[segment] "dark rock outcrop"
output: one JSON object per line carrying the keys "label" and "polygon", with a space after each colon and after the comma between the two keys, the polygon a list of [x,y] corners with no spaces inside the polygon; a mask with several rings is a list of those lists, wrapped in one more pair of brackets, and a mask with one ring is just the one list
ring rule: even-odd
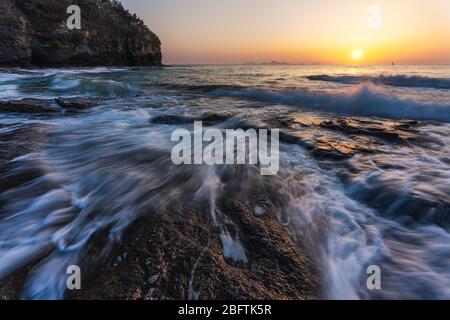
{"label": "dark rock outcrop", "polygon": [[64,98],[48,99],[27,98],[19,100],[0,101],[0,112],[35,114],[46,114],[77,113],[98,105],[101,101],[97,99],[79,98]]}
{"label": "dark rock outcrop", "polygon": [[95,99],[83,98],[59,98],[55,99],[55,101],[58,105],[62,107],[67,112],[74,113],[86,110],[99,104],[99,101]]}
{"label": "dark rock outcrop", "polygon": [[287,116],[281,116],[271,122],[274,127],[288,128],[280,131],[280,138],[284,143],[297,144],[309,150],[314,157],[319,160],[344,160],[349,159],[358,154],[367,154],[377,152],[386,142],[404,145],[411,142],[418,143],[430,143],[429,139],[424,135],[419,136],[419,131],[415,128],[421,125],[419,121],[367,118],[331,118],[324,116],[318,116],[299,112],[295,112]]}
{"label": "dark rock outcrop", "polygon": [[[119,2],[107,0],[0,0],[0,65],[11,67],[18,66],[90,66],[103,65],[126,66],[161,66],[161,43],[158,37],[145,26],[142,20],[126,11]],[[70,15],[66,13],[69,5],[78,5],[81,10],[81,30],[69,30],[66,23]]]}
{"label": "dark rock outcrop", "polygon": [[61,111],[51,106],[51,100],[46,100],[30,98],[25,98],[27,99],[8,101],[0,101],[0,112],[25,113],[45,114],[52,113],[57,113]]}

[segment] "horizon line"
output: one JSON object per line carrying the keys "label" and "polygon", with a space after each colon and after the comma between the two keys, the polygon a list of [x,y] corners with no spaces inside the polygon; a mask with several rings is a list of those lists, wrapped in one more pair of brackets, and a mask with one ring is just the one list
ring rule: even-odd
{"label": "horizon line", "polygon": [[400,66],[450,66],[450,63],[399,63],[391,64],[387,63],[359,64],[351,64],[341,63],[343,64],[335,63],[283,63],[275,64],[267,63],[261,62],[263,63],[253,63],[255,64],[247,63],[163,63],[163,66],[302,66],[318,66],[316,65],[325,66],[342,66],[355,67],[378,66],[393,66],[391,67]]}

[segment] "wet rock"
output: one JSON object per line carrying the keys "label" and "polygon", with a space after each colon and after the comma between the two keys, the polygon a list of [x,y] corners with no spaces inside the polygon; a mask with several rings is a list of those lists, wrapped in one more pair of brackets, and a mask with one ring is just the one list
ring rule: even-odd
{"label": "wet rock", "polygon": [[39,151],[45,143],[50,126],[38,124],[34,124],[32,125],[15,125],[5,126],[1,128],[0,133],[0,192],[1,192],[30,180],[36,176],[32,173],[24,174],[24,173],[1,176],[13,168],[13,165],[10,161],[20,156],[33,152]]}
{"label": "wet rock", "polygon": [[416,131],[410,128],[419,123],[416,121],[410,121],[380,120],[365,118],[344,118],[342,119],[332,119],[321,122],[320,126],[324,128],[341,131],[347,134],[356,135],[365,135],[372,136],[395,142],[410,140],[414,139],[416,136]]}
{"label": "wet rock", "polygon": [[100,104],[100,100],[88,98],[58,98],[54,100],[48,99],[25,98],[21,100],[0,101],[0,111],[4,112],[38,114],[62,114],[63,112],[74,113],[84,111]]}
{"label": "wet rock", "polygon": [[[219,226],[212,222],[209,211],[202,202],[188,201],[175,202],[166,209],[151,209],[132,224],[106,259],[98,259],[104,247],[104,234],[95,235],[86,253],[86,259],[80,262],[83,270],[90,270],[83,274],[83,288],[79,290],[66,292],[66,299],[185,299],[191,297],[202,299],[312,299],[321,296],[315,268],[311,258],[312,254],[305,246],[292,240],[288,231],[278,222],[275,210],[257,196],[266,199],[262,192],[256,191],[241,197],[233,197],[234,184],[230,189],[219,196],[217,204],[221,217],[234,240],[238,239],[247,259],[246,263],[239,263],[226,257]],[[37,128],[21,127],[13,130],[0,141],[13,141],[15,146],[30,140],[29,147],[12,151],[6,162],[16,156],[38,150],[45,139],[45,127],[39,132]],[[5,299],[21,298],[26,279],[38,260],[0,281],[0,298]],[[31,180],[21,175],[16,182],[6,185],[7,189]],[[256,218],[254,208],[264,208],[264,215]],[[5,176],[0,176],[0,185],[4,186]]]}
{"label": "wet rock", "polygon": [[215,125],[224,121],[228,119],[233,115],[229,114],[221,114],[209,113],[200,117],[200,121],[203,121],[204,125],[208,125],[207,126],[211,125]]}
{"label": "wet rock", "polygon": [[127,232],[116,252],[129,251],[129,258],[118,267],[97,273],[83,290],[68,293],[68,299],[186,299],[194,296],[200,299],[310,299],[319,297],[318,281],[310,259],[310,254],[302,245],[294,243],[285,229],[277,222],[275,214],[268,214],[259,218],[255,217],[251,205],[240,202],[229,201],[230,196],[223,195],[220,205],[220,210],[228,215],[241,230],[240,240],[248,258],[248,264],[239,264],[225,258],[218,227],[214,225],[201,207],[182,206],[173,208],[166,212],[150,212],[135,222]]}
{"label": "wet rock", "polygon": [[188,124],[192,124],[196,121],[202,121],[204,125],[208,126],[213,125],[220,123],[228,119],[231,116],[227,114],[220,114],[208,113],[208,114],[196,116],[196,117],[177,115],[164,114],[156,116],[150,120],[151,122],[157,124],[166,124],[171,125]]}
{"label": "wet rock", "polygon": [[[313,254],[304,244],[293,240],[288,230],[277,221],[278,211],[275,207],[285,203],[285,199],[268,200],[278,186],[271,180],[261,181],[259,174],[256,180],[244,179],[248,172],[234,172],[235,181],[223,182],[227,187],[216,198],[218,224],[214,223],[207,202],[179,198],[166,208],[142,208],[142,216],[133,222],[109,254],[103,259],[99,259],[108,237],[102,234],[93,236],[81,265],[83,270],[83,290],[67,291],[65,298],[70,299],[184,299],[188,298],[209,299],[313,299],[321,296],[316,267],[312,258]],[[25,281],[33,265],[28,265],[25,269],[13,274],[0,282],[0,296],[6,299],[20,297]],[[232,249],[240,249],[238,256],[229,253],[222,238],[225,228],[233,244]],[[16,144],[28,137],[26,132],[17,132],[13,139]],[[259,209],[263,209],[263,216],[254,216]],[[26,153],[31,149],[25,149],[15,154]],[[243,180],[253,185],[243,186]],[[240,261],[244,255],[246,261]]]}
{"label": "wet rock", "polygon": [[[161,43],[158,37],[146,27],[142,20],[126,11],[119,2],[106,0],[1,0],[0,5],[0,64],[10,67],[15,66],[93,66],[97,65],[160,66],[162,57],[161,52]],[[79,5],[81,10],[81,30],[69,30],[65,24],[69,16],[66,12],[69,5]]]}
{"label": "wet rock", "polygon": [[280,136],[281,141],[292,144],[297,144],[302,146],[309,150],[314,157],[318,159],[324,159],[341,160],[350,158],[359,153],[370,153],[375,151],[378,145],[376,142],[369,138],[365,137],[351,137],[335,134],[331,132],[319,132],[315,129],[312,128],[308,129],[301,129],[293,131],[286,131],[281,133]]}
{"label": "wet rock", "polygon": [[315,158],[341,160],[350,158],[357,154],[363,154],[372,153],[379,150],[386,142],[397,143],[404,143],[419,140],[418,131],[413,128],[421,124],[417,121],[399,120],[382,120],[371,118],[326,118],[328,117],[295,112],[278,120],[290,129],[283,130],[280,135],[281,140],[286,143],[297,144],[304,146],[309,150]]}
{"label": "wet rock", "polygon": [[350,158],[356,154],[361,153],[369,153],[374,151],[374,147],[369,144],[368,145],[369,139],[341,139],[343,138],[338,136],[332,135],[324,136],[316,138],[311,148],[313,156],[317,158],[330,158],[338,160]]}
{"label": "wet rock", "polygon": [[56,103],[69,112],[76,112],[83,111],[89,108],[96,106],[100,103],[98,100],[86,98],[58,98],[54,100],[56,101]]}
{"label": "wet rock", "polygon": [[59,113],[62,111],[52,105],[52,100],[35,99],[31,98],[25,98],[27,99],[8,101],[0,101],[0,111],[6,112],[19,113],[27,113],[42,114],[55,113]]}
{"label": "wet rock", "polygon": [[168,115],[164,114],[162,115],[156,116],[151,119],[151,123],[158,124],[178,125],[181,124],[191,124],[195,121],[194,118],[185,116],[175,115]]}
{"label": "wet rock", "polygon": [[[226,221],[227,226],[236,226],[239,231],[239,240],[247,258],[247,264],[239,263],[227,258],[220,237],[222,228],[213,222],[205,204],[194,201],[175,201],[167,209],[155,208],[145,213],[141,218],[134,222],[122,238],[120,243],[110,255],[110,261],[114,261],[124,252],[128,252],[128,258],[115,268],[93,268],[81,291],[67,292],[67,299],[167,299],[184,299],[188,298],[211,299],[310,299],[320,296],[319,287],[314,267],[310,260],[311,253],[303,245],[292,240],[288,231],[279,224],[272,208],[256,199],[247,201],[238,200],[229,193],[221,194],[218,204],[218,221]],[[267,213],[262,217],[255,217],[253,211],[254,206],[264,207]],[[157,281],[148,281],[157,275]],[[236,239],[236,233],[229,233]]]}

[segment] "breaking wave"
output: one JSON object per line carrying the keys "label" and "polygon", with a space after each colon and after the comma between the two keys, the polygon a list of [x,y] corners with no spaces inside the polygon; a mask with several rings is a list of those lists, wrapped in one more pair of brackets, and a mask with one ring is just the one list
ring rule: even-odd
{"label": "breaking wave", "polygon": [[65,93],[77,93],[82,95],[106,97],[129,97],[136,96],[139,92],[128,84],[124,84],[113,80],[99,80],[83,79],[79,80],[67,79],[63,79],[55,78],[51,83],[49,87],[52,91],[61,91]]}
{"label": "breaking wave", "polygon": [[305,90],[274,91],[259,89],[251,89],[234,91],[225,89],[218,89],[213,92],[217,95],[234,97],[273,103],[277,103],[324,110],[348,115],[371,116],[399,119],[430,120],[445,122],[450,122],[450,104],[435,102],[423,102],[412,99],[402,98],[394,95],[381,92],[375,85],[365,84],[350,88],[345,92],[317,92]]}
{"label": "breaking wave", "polygon": [[[138,95],[140,91],[130,84],[121,82],[110,78],[99,78],[90,70],[83,71],[81,75],[69,70],[64,73],[55,74],[50,71],[43,71],[41,76],[32,75],[28,74],[12,75],[7,78],[3,77],[4,80],[0,78],[0,83],[6,92],[0,93],[0,97],[11,97],[13,93],[26,97],[49,98],[62,96],[65,97],[78,97],[82,96],[89,97],[111,98],[122,97],[133,97]],[[7,90],[16,90],[10,94]]]}
{"label": "breaking wave", "polygon": [[[373,119],[352,119],[358,126],[357,143],[368,143],[375,151],[358,153],[346,160],[335,161],[315,157],[307,145],[302,143],[280,143],[280,175],[268,179],[262,178],[255,166],[175,166],[170,159],[172,147],[170,136],[175,127],[189,127],[195,120],[220,129],[276,126],[288,134],[295,134],[289,123],[293,107],[316,111],[297,114],[307,120],[310,113],[314,116],[321,111],[402,119],[436,120],[450,123],[450,101],[446,100],[447,92],[431,89],[410,90],[416,95],[407,97],[383,83],[363,76],[353,76],[354,85],[336,90],[312,91],[324,85],[307,80],[304,84],[312,90],[286,90],[286,86],[305,79],[304,73],[285,75],[286,67],[260,82],[245,82],[245,73],[230,73],[229,69],[197,67],[193,69],[135,70],[117,75],[107,69],[69,70],[45,70],[0,74],[0,96],[18,98],[39,96],[140,97],[131,99],[112,99],[106,104],[85,113],[45,119],[51,126],[46,134],[48,141],[41,150],[18,158],[7,164],[13,169],[0,175],[0,180],[15,183],[9,187],[0,184],[0,279],[25,267],[30,271],[24,284],[23,299],[60,299],[65,297],[67,274],[64,266],[76,264],[93,273],[102,267],[131,224],[145,214],[164,220],[184,212],[184,204],[194,207],[210,225],[227,261],[242,268],[255,266],[248,240],[251,231],[240,227],[229,207],[222,205],[223,198],[236,195],[238,201],[247,201],[259,220],[273,214],[295,242],[305,244],[313,253],[325,299],[448,299],[450,295],[449,249],[450,236],[449,169],[449,125],[422,124],[411,129],[410,134],[421,139],[412,139],[403,145],[384,137],[382,147],[370,134],[385,122],[388,127],[393,121]],[[350,141],[354,135],[348,130],[331,130],[318,124],[310,124],[301,137],[305,141],[311,137],[324,138],[318,142]],[[383,270],[383,291],[367,292],[365,285],[367,265],[378,264]],[[203,292],[195,291],[194,276],[201,255],[192,269],[188,296],[193,299],[203,298]],[[2,133],[12,129],[0,125]],[[327,73],[319,68],[314,74]],[[264,87],[271,80],[271,89]]]}
{"label": "breaking wave", "polygon": [[341,75],[343,76],[319,75],[313,75],[306,78],[313,81],[319,81],[334,82],[348,84],[357,84],[366,82],[370,82],[374,84],[401,87],[423,88],[446,89],[450,89],[450,78],[434,78],[422,76],[396,75],[365,76]]}

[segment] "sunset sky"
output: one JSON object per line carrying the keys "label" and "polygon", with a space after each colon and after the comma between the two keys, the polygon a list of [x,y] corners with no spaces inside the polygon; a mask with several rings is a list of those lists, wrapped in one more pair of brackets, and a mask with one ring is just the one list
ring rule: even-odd
{"label": "sunset sky", "polygon": [[[290,0],[122,0],[123,5],[144,19],[147,25],[161,38],[163,45],[164,64],[187,63],[241,63],[253,61],[259,62],[276,60],[294,63],[369,64],[395,63],[400,64],[450,64],[450,0],[316,0],[312,1]],[[380,10],[374,9],[373,5],[377,6]]]}

